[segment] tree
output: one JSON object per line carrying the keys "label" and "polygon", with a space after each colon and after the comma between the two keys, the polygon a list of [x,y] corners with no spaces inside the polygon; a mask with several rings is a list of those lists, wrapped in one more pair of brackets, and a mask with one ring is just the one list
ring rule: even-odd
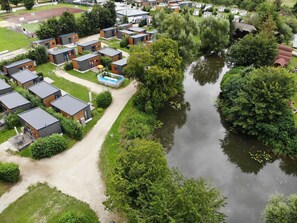
{"label": "tree", "polygon": [[283,195],[275,195],[270,199],[268,204],[266,206],[263,213],[264,222],[267,223],[293,223],[297,222],[297,194],[291,194],[291,195],[287,197]]}
{"label": "tree", "polygon": [[123,19],[123,23],[129,23],[128,17],[126,16],[124,16]]}
{"label": "tree", "polygon": [[23,1],[21,0],[10,0],[10,3],[14,4],[16,6]]}
{"label": "tree", "polygon": [[[95,21],[94,20],[93,13],[91,12],[86,12],[81,15],[83,16],[78,17],[76,21],[78,33],[80,37],[83,37],[88,36],[93,34],[98,33],[99,29],[99,25],[95,23],[97,22]],[[93,24],[94,25],[89,25],[89,24]]]}
{"label": "tree", "polygon": [[36,61],[37,65],[43,64],[48,62],[48,56],[46,48],[43,46],[39,46],[35,48],[36,49],[30,50],[27,54],[28,58],[29,58]]}
{"label": "tree", "polygon": [[205,19],[200,23],[200,29],[201,49],[206,53],[218,53],[224,50],[227,46],[229,42],[229,30],[230,28],[228,20],[212,17]]}
{"label": "tree", "polygon": [[11,11],[11,8],[8,0],[1,0],[1,10],[3,10],[9,12]]}
{"label": "tree", "polygon": [[267,65],[271,65],[276,57],[277,53],[277,43],[275,39],[270,36],[265,35],[264,33],[254,35],[252,34],[247,35],[236,43],[232,45],[228,53],[228,57],[230,62],[234,63],[238,66],[247,66],[252,65],[256,67],[266,66]]}
{"label": "tree", "polygon": [[63,12],[63,13],[60,17],[59,21],[59,25],[61,34],[65,34],[73,32],[76,32],[76,22],[74,14],[71,13],[66,11],[67,12]]}
{"label": "tree", "polygon": [[60,35],[61,35],[61,31],[60,24],[59,20],[57,18],[53,17],[54,18],[51,18],[46,21],[42,22],[39,26],[39,27],[35,32],[35,33],[39,39],[53,38],[54,36],[55,38]]}
{"label": "tree", "polygon": [[164,106],[164,103],[179,93],[182,89],[183,73],[181,68],[182,60],[178,52],[178,47],[176,42],[169,39],[162,38],[151,44],[150,49],[142,47],[133,47],[129,58],[128,59],[128,64],[124,71],[128,77],[139,81],[139,90],[136,97],[135,103],[143,110],[150,113],[154,113]]}
{"label": "tree", "polygon": [[272,146],[273,150],[276,154],[281,154],[293,157],[297,157],[297,129],[295,125],[292,112],[287,105],[288,101],[297,91],[296,84],[292,75],[285,69],[280,68],[264,67],[265,68],[256,69],[247,74],[236,75],[232,75],[232,79],[228,74],[227,79],[224,78],[222,84],[222,93],[220,98],[219,107],[226,118],[238,132],[257,137],[261,141]]}
{"label": "tree", "polygon": [[24,5],[27,10],[31,10],[33,7],[35,3],[35,0],[24,0]]}
{"label": "tree", "polygon": [[104,5],[104,9],[105,8],[108,10],[109,14],[109,19],[108,21],[110,26],[108,27],[114,26],[114,25],[116,21],[117,15],[115,8],[115,2],[112,0],[107,1]]}
{"label": "tree", "polygon": [[198,35],[198,28],[197,24],[189,14],[185,14],[173,13],[166,14],[164,10],[162,10],[155,15],[153,22],[159,31],[165,38],[169,38],[177,42],[178,46],[178,50],[180,55],[186,63],[190,63],[198,53],[198,48],[199,43],[196,42],[194,38],[195,35]]}

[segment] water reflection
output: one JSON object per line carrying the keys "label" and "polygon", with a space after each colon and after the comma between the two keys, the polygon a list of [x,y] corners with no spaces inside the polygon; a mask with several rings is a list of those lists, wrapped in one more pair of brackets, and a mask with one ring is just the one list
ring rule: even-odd
{"label": "water reflection", "polygon": [[224,62],[224,58],[217,57],[211,56],[207,56],[209,57],[203,57],[199,60],[198,60],[196,64],[192,67],[191,72],[193,75],[194,80],[200,84],[202,86],[203,86],[208,83],[216,83],[220,75],[225,64]]}

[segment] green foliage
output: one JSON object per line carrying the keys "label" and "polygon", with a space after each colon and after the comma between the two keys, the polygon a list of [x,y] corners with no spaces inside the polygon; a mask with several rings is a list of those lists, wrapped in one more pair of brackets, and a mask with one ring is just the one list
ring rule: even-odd
{"label": "green foliage", "polygon": [[31,60],[35,60],[37,65],[44,64],[48,62],[48,56],[46,48],[43,46],[38,46],[32,50],[30,50],[27,54],[28,58],[33,59]]}
{"label": "green foliage", "polygon": [[76,214],[69,212],[67,213],[66,213],[59,219],[58,223],[88,223],[88,218],[87,220],[84,216]]}
{"label": "green foliage", "polygon": [[285,23],[291,28],[293,33],[296,34],[297,32],[297,19],[293,17],[288,17],[285,19]]}
{"label": "green foliage", "polygon": [[234,74],[223,79],[222,84],[222,92],[219,104],[220,109],[226,118],[238,132],[254,136],[263,142],[272,146],[275,153],[296,157],[297,153],[297,130],[294,123],[293,114],[287,105],[288,101],[297,92],[296,84],[292,75],[286,69],[266,67],[254,70],[247,74],[243,75]]}
{"label": "green foliage", "polygon": [[66,64],[65,62],[64,69],[67,71],[72,70],[73,69],[73,65],[72,62],[67,62]]}
{"label": "green foliage", "polygon": [[59,19],[59,27],[62,34],[65,34],[69,33],[78,31],[77,30],[76,21],[74,14],[71,13],[66,11],[67,12],[63,12]]}
{"label": "green foliage", "polygon": [[139,23],[139,27],[142,27],[147,25],[147,20],[145,19],[141,20]]}
{"label": "green foliage", "polygon": [[13,89],[20,94],[28,100],[30,101],[32,107],[41,107],[43,106],[42,101],[39,97],[32,94],[25,88],[20,87],[17,87]]}
{"label": "green foliage", "polygon": [[263,214],[264,222],[267,223],[293,223],[297,222],[297,195],[295,194],[291,194],[290,196],[286,197],[283,195],[275,195],[271,198],[269,202],[265,208]]}
{"label": "green foliage", "polygon": [[123,24],[128,23],[129,23],[128,18],[129,17],[125,16],[123,18]]}
{"label": "green foliage", "polygon": [[8,0],[1,0],[1,10],[3,10],[7,12],[10,12],[11,10],[11,8]]}
{"label": "green foliage", "polygon": [[56,134],[54,134],[52,135],[44,138],[40,138],[35,141],[30,147],[31,148],[32,156],[35,159],[40,159],[50,157],[59,153],[62,152],[67,149],[67,143],[64,137],[60,135]]}
{"label": "green foliage", "polygon": [[19,116],[18,116],[17,112],[13,113],[9,113],[6,117],[5,115],[5,123],[7,128],[9,129],[13,129],[13,128],[21,125]]}
{"label": "green foliage", "polygon": [[83,137],[83,127],[75,120],[64,117],[62,114],[56,112],[51,108],[47,108],[46,111],[53,115],[56,118],[60,121],[61,126],[63,133],[70,137],[71,138],[78,140],[81,140]]}
{"label": "green foliage", "polygon": [[129,44],[129,36],[126,36],[122,37],[122,38],[120,42],[120,47],[122,48],[126,48]]}
{"label": "green foliage", "polygon": [[24,0],[10,0],[10,3],[15,5],[16,6]]}
{"label": "green foliage", "polygon": [[53,38],[53,37],[55,38],[62,34],[60,30],[60,24],[58,19],[54,17],[53,18],[49,18],[49,19],[40,23],[39,27],[35,32],[35,33],[39,39]]}
{"label": "green foliage", "polygon": [[234,63],[239,66],[247,66],[252,65],[256,67],[266,66],[267,65],[271,65],[275,59],[277,54],[277,44],[275,39],[262,33],[254,35],[250,34],[246,36],[233,45],[231,47],[228,53],[228,58],[230,62]]}
{"label": "green foliage", "polygon": [[31,10],[33,7],[35,3],[35,0],[23,0],[24,5],[27,10]]}
{"label": "green foliage", "polygon": [[190,63],[195,57],[198,53],[198,43],[195,41],[194,36],[198,35],[198,27],[196,22],[189,13],[185,14],[176,13],[172,13],[166,14],[164,10],[162,10],[155,15],[153,22],[163,37],[172,39],[177,42],[179,55],[182,57],[185,63]]}
{"label": "green foliage", "polygon": [[0,70],[4,70],[3,69],[4,66],[9,64],[20,60],[25,59],[27,58],[26,54],[21,54],[19,55],[18,55],[15,57],[11,59],[1,61],[0,64]]}
{"label": "green foliage", "polygon": [[199,30],[200,28],[201,49],[206,53],[217,53],[221,52],[228,46],[229,42],[229,34],[230,28],[229,21],[225,19],[224,19],[212,17],[204,19],[200,24]]}
{"label": "green foliage", "polygon": [[13,183],[17,182],[20,178],[20,173],[19,166],[17,164],[13,163],[4,163],[0,162],[0,180],[6,182]]}
{"label": "green foliage", "polygon": [[102,56],[100,59],[102,65],[110,70],[111,68],[112,59],[111,58],[106,56]]}
{"label": "green foliage", "polygon": [[109,91],[105,91],[101,93],[96,96],[95,100],[97,104],[97,107],[105,109],[106,108],[110,106],[112,102],[112,96],[110,92]]}
{"label": "green foliage", "polygon": [[161,38],[151,45],[149,49],[144,47],[137,46],[131,48],[131,53],[128,59],[128,64],[125,68],[124,71],[127,77],[135,79],[141,84],[137,85],[139,89],[136,98],[135,103],[140,109],[149,113],[156,113],[162,108],[167,101],[182,91],[182,83],[184,76],[181,68],[182,60],[180,56],[179,56],[177,44],[175,41],[169,39]]}

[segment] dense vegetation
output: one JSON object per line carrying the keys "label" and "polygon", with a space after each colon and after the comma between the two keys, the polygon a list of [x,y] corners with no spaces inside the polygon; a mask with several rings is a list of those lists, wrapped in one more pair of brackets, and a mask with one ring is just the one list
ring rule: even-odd
{"label": "dense vegetation", "polygon": [[235,5],[241,8],[247,9],[247,10],[251,11],[255,10],[257,6],[261,3],[265,2],[266,0],[232,0],[199,0],[199,2],[203,2],[216,4],[220,4],[228,6],[233,6]]}
{"label": "dense vegetation", "polygon": [[297,129],[294,123],[293,114],[288,105],[288,101],[297,92],[296,84],[292,75],[285,69],[281,68],[263,67],[265,68],[255,69],[251,71],[248,69],[241,71],[236,70],[225,75],[221,85],[222,92],[219,102],[219,107],[225,117],[238,132],[256,137],[264,143],[272,146],[275,153],[289,156],[296,157],[297,153]]}
{"label": "dense vegetation", "polygon": [[11,183],[15,183],[16,182],[20,179],[20,173],[19,166],[17,164],[13,163],[4,163],[0,162],[0,181]]}
{"label": "dense vegetation", "polygon": [[98,94],[95,99],[98,108],[102,108],[104,109],[110,106],[112,102],[112,96],[110,92],[109,91],[105,91],[103,92]]}

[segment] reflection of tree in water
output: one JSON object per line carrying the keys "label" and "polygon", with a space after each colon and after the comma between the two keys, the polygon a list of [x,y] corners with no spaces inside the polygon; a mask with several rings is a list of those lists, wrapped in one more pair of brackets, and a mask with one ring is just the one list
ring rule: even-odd
{"label": "reflection of tree in water", "polygon": [[166,107],[162,110],[158,116],[158,119],[163,123],[164,123],[162,127],[156,130],[155,134],[162,144],[167,151],[171,149],[174,144],[174,134],[176,127],[181,128],[186,122],[187,115],[185,111],[190,110],[190,104],[184,100],[184,97],[185,96],[181,95],[174,99],[173,103],[166,105]]}
{"label": "reflection of tree in water", "polygon": [[286,174],[290,175],[297,176],[297,161],[295,160],[290,159],[286,158],[288,159],[282,159],[280,163],[280,169],[284,171]]}
{"label": "reflection of tree in water", "polygon": [[201,86],[203,86],[208,83],[216,83],[222,71],[225,62],[223,57],[213,56],[204,56],[206,57],[201,57],[193,67],[191,71],[193,75],[193,77],[196,82],[198,81]]}
{"label": "reflection of tree in water", "polygon": [[[225,138],[221,142],[221,146],[224,152],[228,157],[230,162],[234,163],[236,165],[240,168],[242,172],[247,173],[252,173],[256,174],[267,164],[265,163],[270,163],[274,162],[276,158],[274,156],[270,149],[255,139],[247,136],[238,134],[228,131],[227,132]],[[221,115],[222,124],[226,129],[230,129],[230,126],[222,119],[225,118]]]}

